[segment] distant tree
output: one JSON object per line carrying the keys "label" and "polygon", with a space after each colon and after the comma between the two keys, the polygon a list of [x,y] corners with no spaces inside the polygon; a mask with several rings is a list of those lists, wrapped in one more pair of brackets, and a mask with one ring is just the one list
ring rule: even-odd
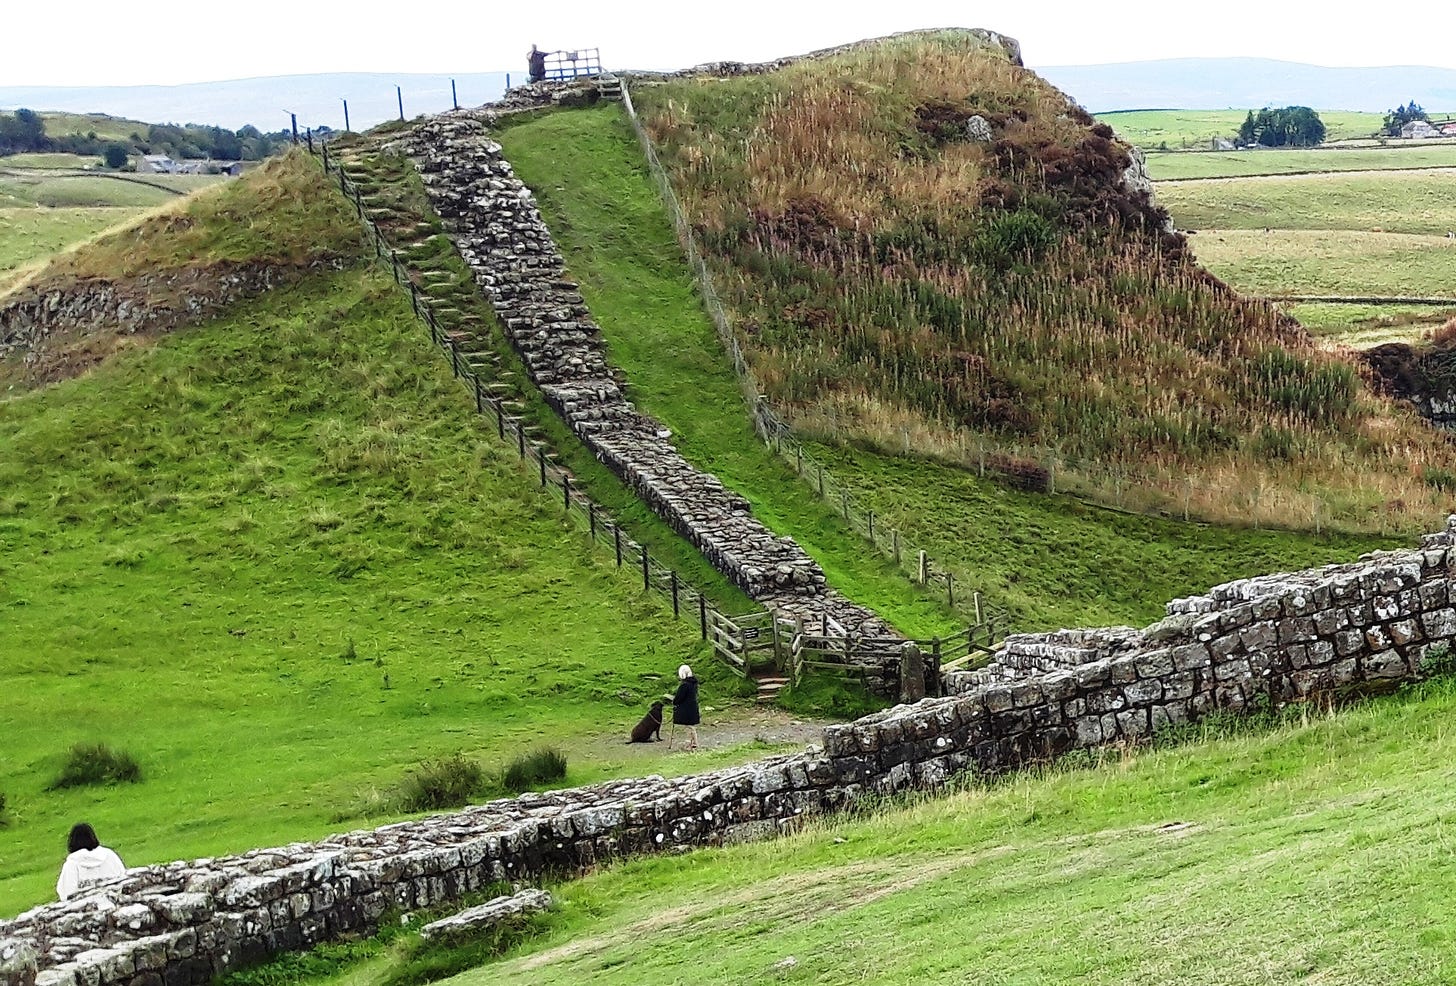
{"label": "distant tree", "polygon": [[113,142],[106,145],[103,152],[103,158],[105,166],[112,169],[121,169],[127,165],[129,157],[129,151],[126,145],[119,143]]}
{"label": "distant tree", "polygon": [[1246,145],[1256,143],[1258,135],[1257,124],[1254,113],[1251,109],[1247,114],[1245,120],[1238,130],[1238,143]]}
{"label": "distant tree", "polygon": [[0,114],[0,154],[9,154],[49,150],[50,143],[46,135],[44,122],[40,115],[29,109],[21,108],[13,114]]}
{"label": "distant tree", "polygon": [[1251,141],[1267,147],[1299,146],[1317,146],[1325,140],[1326,128],[1316,112],[1309,107],[1290,106],[1276,109],[1266,108],[1260,110],[1256,117],[1251,110],[1240,130],[1240,140],[1246,143]]}
{"label": "distant tree", "polygon": [[1398,106],[1386,113],[1383,124],[1383,133],[1389,136],[1399,136],[1403,127],[1408,123],[1420,120],[1429,120],[1427,112],[1412,100],[1406,106]]}

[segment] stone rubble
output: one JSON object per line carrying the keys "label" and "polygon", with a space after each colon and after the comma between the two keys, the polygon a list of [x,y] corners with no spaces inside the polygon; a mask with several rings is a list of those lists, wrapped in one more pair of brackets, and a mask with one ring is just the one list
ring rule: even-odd
{"label": "stone rubble", "polygon": [[672,780],[651,777],[500,800],[450,814],[229,857],[142,867],[66,902],[46,904],[0,924],[0,962],[4,985],[81,986],[189,986],[277,953],[375,927],[386,911],[436,907],[499,881],[525,882],[583,871],[609,859],[773,836],[811,814],[838,811],[868,795],[939,786],[962,772],[988,777],[1079,748],[1137,741],[1168,725],[1191,721],[1209,712],[1281,704],[1350,687],[1418,678],[1434,646],[1448,650],[1456,634],[1456,600],[1451,593],[1455,516],[1444,532],[1426,537],[1416,550],[1372,553],[1357,563],[1232,582],[1168,605],[1168,618],[1141,631],[1124,627],[1018,636],[991,669],[946,675],[952,694],[896,707],[824,731],[822,748]]}
{"label": "stone rubble", "polygon": [[553,902],[550,894],[539,889],[527,888],[509,896],[497,897],[488,902],[425,925],[420,930],[421,938],[428,940],[477,933],[497,926],[520,916],[548,909]]}

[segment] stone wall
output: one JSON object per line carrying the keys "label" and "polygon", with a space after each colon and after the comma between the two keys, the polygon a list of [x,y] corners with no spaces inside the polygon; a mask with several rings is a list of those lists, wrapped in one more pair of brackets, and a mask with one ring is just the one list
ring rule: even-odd
{"label": "stone wall", "polygon": [[298,279],[309,270],[341,267],[340,261],[321,261],[309,267],[268,264],[225,263],[142,275],[120,280],[88,278],[21,289],[0,303],[0,360],[19,355],[31,379],[42,384],[83,371],[107,355],[111,347],[96,344],[102,339],[157,333],[212,317],[228,305]]}
{"label": "stone wall", "polygon": [[500,880],[533,881],[552,872],[569,874],[612,858],[770,836],[812,814],[836,811],[871,793],[936,787],[963,770],[989,776],[1074,749],[1145,738],[1158,727],[1267,701],[1276,704],[1368,683],[1417,678],[1432,645],[1451,645],[1456,629],[1451,583],[1455,516],[1445,532],[1425,538],[1417,550],[1375,553],[1354,564],[1232,582],[1199,596],[1170,602],[1166,619],[1148,628],[1068,631],[1015,638],[990,669],[947,676],[956,692],[825,729],[823,745],[798,754],[672,780],[653,777],[502,800],[452,814],[237,856],[141,868],[68,902],[44,905],[0,925],[5,986],[24,984],[34,954],[41,986],[188,986],[248,962],[373,926],[388,909],[430,908]]}
{"label": "stone wall", "polygon": [[624,394],[595,324],[528,190],[515,174],[488,130],[495,111],[453,113],[423,121],[394,143],[417,162],[433,205],[526,366],[529,375],[553,407],[598,457],[623,479],[638,496],[700,550],[711,563],[756,600],[788,616],[816,622],[826,613],[854,634],[895,637],[894,631],[870,610],[845,599],[828,586],[822,569],[792,538],[777,536],[752,515],[748,502],[710,474],[694,467],[677,451],[665,426],[638,411]]}

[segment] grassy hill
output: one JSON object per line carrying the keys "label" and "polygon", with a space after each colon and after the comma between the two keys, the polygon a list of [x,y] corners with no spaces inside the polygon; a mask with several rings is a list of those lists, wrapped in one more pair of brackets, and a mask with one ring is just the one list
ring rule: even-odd
{"label": "grassy hill", "polygon": [[[754,500],[755,511],[814,550],[838,584],[856,586],[887,613],[903,612],[853,539],[812,503],[814,490],[764,451],[746,422],[731,366],[689,288],[690,273],[679,252],[628,123],[616,105],[544,114],[515,123],[498,135],[518,174],[529,183],[600,323],[614,362],[626,372],[635,401],[671,426],[687,451]],[[1340,560],[1394,542],[1372,537],[1320,536],[1204,525],[1097,508],[1072,497],[1020,493],[973,471],[855,448],[817,447],[815,451],[877,516],[968,576],[964,589],[984,591],[988,602],[1007,610],[1016,629],[1150,622],[1162,616],[1164,601],[1237,577]]]}
{"label": "grassy hill", "polygon": [[[965,464],[977,441],[1052,467],[1096,496],[1115,483],[1139,485],[1171,508],[1189,479],[1205,496],[1204,517],[1302,524],[1312,509],[1274,510],[1275,496],[1251,506],[1245,490],[1269,489],[1322,498],[1326,517],[1357,527],[1394,510],[1409,527],[1427,526],[1441,510],[1421,470],[1449,468],[1453,451],[1410,415],[1369,394],[1352,367],[1321,353],[1293,326],[1265,306],[1244,302],[1196,266],[1145,201],[1117,184],[1127,153],[1039,79],[951,32],[933,39],[898,39],[861,52],[797,64],[774,74],[722,81],[684,80],[638,88],[637,101],[751,349],[761,386],[805,430],[835,444],[863,443],[890,454],[906,450]],[[991,125],[990,141],[968,138],[965,122],[977,114]]]}
{"label": "grassy hill", "polygon": [[[674,621],[659,599],[642,597],[535,486],[513,450],[498,444],[386,275],[362,265],[356,222],[308,161],[293,157],[57,262],[52,283],[96,273],[156,272],[236,258],[352,259],[344,271],[317,273],[208,323],[123,352],[84,376],[0,402],[0,676],[8,683],[0,781],[8,805],[0,832],[0,914],[48,898],[65,828],[84,816],[134,864],[275,844],[391,817],[383,798],[420,762],[460,751],[491,766],[543,742],[567,751],[569,784],[612,775],[676,772],[762,753],[751,725],[729,733],[737,685],[705,657],[693,623]],[[699,667],[715,750],[692,756],[621,744],[625,732],[684,660]],[[72,744],[103,741],[137,758],[141,784],[49,790]]]}

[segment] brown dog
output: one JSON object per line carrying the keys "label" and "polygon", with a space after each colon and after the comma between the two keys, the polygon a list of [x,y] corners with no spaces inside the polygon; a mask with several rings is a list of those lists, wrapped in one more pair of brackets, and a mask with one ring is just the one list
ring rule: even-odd
{"label": "brown dog", "polygon": [[648,712],[631,731],[630,743],[642,743],[652,741],[661,741],[660,728],[662,721],[663,703],[657,700],[651,706]]}

